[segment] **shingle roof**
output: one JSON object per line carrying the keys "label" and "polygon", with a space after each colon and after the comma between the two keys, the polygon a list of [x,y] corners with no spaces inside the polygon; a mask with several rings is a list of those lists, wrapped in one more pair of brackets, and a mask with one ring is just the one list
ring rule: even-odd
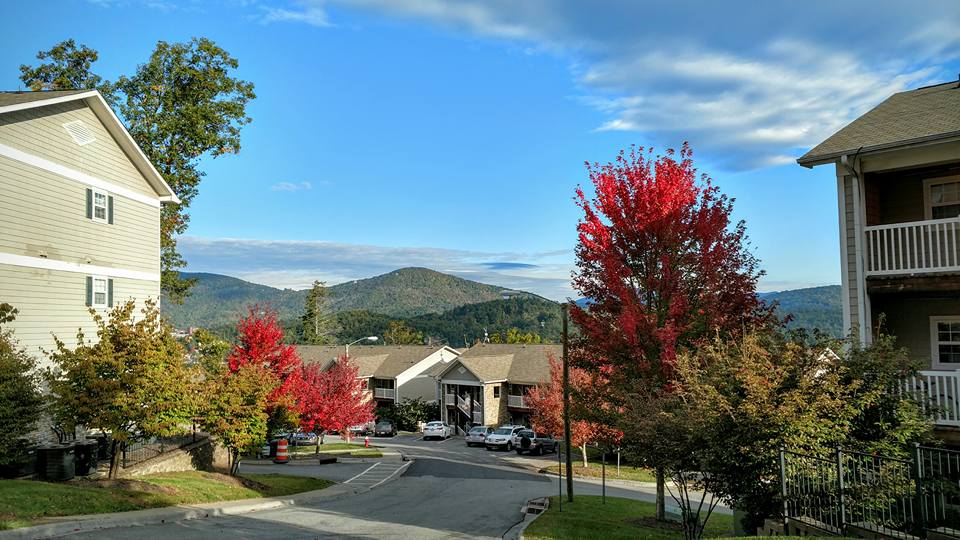
{"label": "shingle roof", "polygon": [[0,91],[0,107],[30,102],[88,92],[90,90],[58,90],[56,91],[40,91],[36,92],[26,91]]}
{"label": "shingle roof", "polygon": [[813,165],[832,160],[844,154],[852,154],[862,148],[862,152],[885,149],[918,142],[960,136],[960,89],[957,81],[896,93],[816,146],[797,160],[800,165]]}
{"label": "shingle roof", "polygon": [[549,356],[560,358],[561,348],[557,345],[483,344],[479,344],[463,352],[458,361],[484,382],[499,381],[505,380],[514,383],[533,384],[547,380],[549,376]]}
{"label": "shingle roof", "polygon": [[[351,346],[350,351],[351,360],[359,369],[358,376],[363,377],[394,378],[417,363],[438,351],[442,347],[422,345],[403,345],[399,346]],[[344,346],[316,346],[298,345],[297,349],[302,359],[306,363],[321,362],[325,368],[340,356],[344,354]]]}

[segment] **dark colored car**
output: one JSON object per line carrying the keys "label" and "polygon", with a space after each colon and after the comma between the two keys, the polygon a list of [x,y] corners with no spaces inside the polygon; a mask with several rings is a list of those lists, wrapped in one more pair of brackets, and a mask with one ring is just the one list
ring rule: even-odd
{"label": "dark colored car", "polygon": [[560,443],[552,437],[547,435],[540,435],[531,430],[527,429],[519,432],[517,436],[518,443],[515,449],[518,455],[526,452],[532,455],[541,455],[546,452],[556,452]]}
{"label": "dark colored car", "polygon": [[395,436],[397,432],[396,426],[391,422],[387,421],[378,422],[375,426],[374,431],[374,436]]}

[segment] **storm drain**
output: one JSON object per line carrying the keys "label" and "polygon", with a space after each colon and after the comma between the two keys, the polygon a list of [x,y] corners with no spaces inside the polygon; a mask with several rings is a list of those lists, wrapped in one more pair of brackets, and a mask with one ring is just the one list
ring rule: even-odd
{"label": "storm drain", "polygon": [[522,508],[521,512],[526,515],[536,515],[545,511],[549,506],[549,498],[540,498],[527,501]]}

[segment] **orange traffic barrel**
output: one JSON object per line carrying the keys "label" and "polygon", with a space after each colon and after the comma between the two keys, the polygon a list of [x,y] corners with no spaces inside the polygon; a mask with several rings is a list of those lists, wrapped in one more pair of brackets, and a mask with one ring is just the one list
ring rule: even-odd
{"label": "orange traffic barrel", "polygon": [[274,463],[288,463],[289,459],[288,452],[288,441],[285,439],[281,439],[278,441],[276,455],[274,459]]}

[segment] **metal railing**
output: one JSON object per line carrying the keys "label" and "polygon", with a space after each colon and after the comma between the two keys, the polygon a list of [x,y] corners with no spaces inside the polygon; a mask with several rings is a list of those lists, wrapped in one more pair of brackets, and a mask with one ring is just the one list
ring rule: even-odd
{"label": "metal railing", "polygon": [[782,451],[780,455],[781,485],[786,532],[791,533],[791,527],[815,528],[826,534],[858,536],[850,529],[880,533],[886,536],[911,535],[926,537],[926,531],[940,527],[957,528],[960,521],[960,452],[935,448],[922,447],[918,445],[909,460],[837,449],[819,456]]}
{"label": "metal railing", "polygon": [[864,227],[866,243],[865,251],[866,265],[865,275],[888,275],[960,270],[960,252],[958,240],[960,225],[960,217]]}
{"label": "metal railing", "polygon": [[396,394],[396,390],[392,388],[374,388],[374,397],[376,398],[395,399]]}
{"label": "metal railing", "polygon": [[208,435],[195,431],[185,435],[170,437],[154,437],[138,440],[124,444],[121,448],[121,468],[127,468],[136,465],[167,452],[187,446]]}
{"label": "metal railing", "polygon": [[477,424],[481,424],[483,420],[483,416],[482,412],[478,411],[474,411],[476,412],[473,412],[472,417],[473,423]]}
{"label": "metal railing", "polygon": [[902,384],[902,391],[916,400],[927,415],[936,425],[960,427],[960,371],[941,371],[928,370],[920,371],[904,380]]}
{"label": "metal railing", "polygon": [[454,394],[445,394],[444,399],[444,401],[445,405],[456,405],[456,398]]}
{"label": "metal railing", "polygon": [[529,405],[526,400],[526,396],[518,395],[508,395],[508,406],[518,408],[529,408]]}

